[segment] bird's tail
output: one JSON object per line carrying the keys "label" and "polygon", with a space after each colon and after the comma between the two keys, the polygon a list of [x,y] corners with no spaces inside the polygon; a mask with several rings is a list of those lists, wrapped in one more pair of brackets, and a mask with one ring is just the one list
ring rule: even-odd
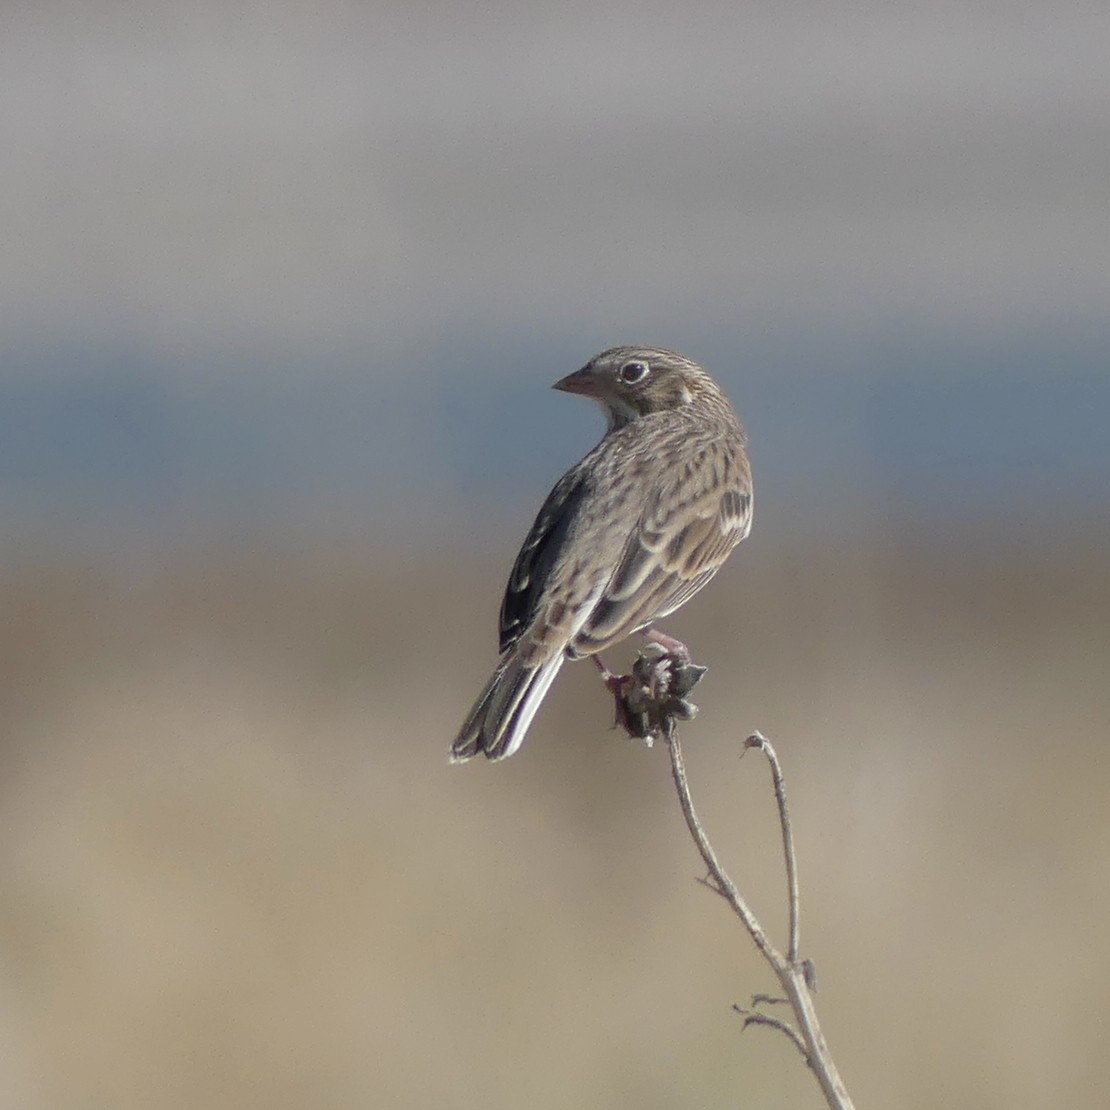
{"label": "bird's tail", "polygon": [[470,712],[451,747],[451,762],[463,762],[481,753],[491,760],[499,760],[510,756],[520,747],[531,721],[564,660],[561,651],[539,666],[525,666],[511,651],[503,658]]}

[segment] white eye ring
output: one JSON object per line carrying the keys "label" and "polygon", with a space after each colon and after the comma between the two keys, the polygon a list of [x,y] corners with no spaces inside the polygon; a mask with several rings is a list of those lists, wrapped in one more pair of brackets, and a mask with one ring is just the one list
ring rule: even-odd
{"label": "white eye ring", "polygon": [[638,383],[646,377],[649,371],[649,367],[644,361],[634,360],[625,364],[620,368],[618,376],[623,383],[632,385]]}

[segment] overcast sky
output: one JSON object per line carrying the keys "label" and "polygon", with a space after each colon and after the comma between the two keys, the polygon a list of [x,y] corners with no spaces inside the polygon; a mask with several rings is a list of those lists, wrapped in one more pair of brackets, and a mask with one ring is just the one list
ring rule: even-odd
{"label": "overcast sky", "polygon": [[0,85],[5,171],[0,180],[6,244],[0,255],[0,326],[23,342],[66,335],[140,344],[182,361],[224,350],[264,373],[268,358],[376,349],[412,356],[432,332],[543,329],[629,337],[741,321],[755,330],[817,320],[868,326],[886,319],[997,326],[1104,319],[1110,300],[1110,7],[1103,3],[776,3],[511,5],[238,2],[44,3],[5,4]]}
{"label": "overcast sky", "polygon": [[657,342],[703,359],[734,397],[752,435],[763,523],[843,516],[850,497],[905,514],[1026,515],[1103,503],[1110,453],[1098,414],[1110,409],[1110,5],[1099,3],[752,2],[531,5],[190,0],[88,3],[10,0],[0,15],[0,215],[0,514],[8,537],[27,519],[107,521],[106,506],[153,514],[214,513],[263,523],[298,504],[369,522],[399,504],[427,522],[461,506],[513,503],[505,518],[517,519],[599,434],[597,415],[545,387],[606,345]]}

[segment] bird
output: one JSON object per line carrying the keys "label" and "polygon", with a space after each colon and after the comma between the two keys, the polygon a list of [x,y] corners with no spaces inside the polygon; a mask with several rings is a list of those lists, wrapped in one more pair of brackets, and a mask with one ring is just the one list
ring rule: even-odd
{"label": "bird", "polygon": [[542,505],[512,567],[499,613],[499,662],[451,745],[450,762],[462,763],[481,753],[494,762],[515,754],[563,662],[592,656],[605,675],[599,653],[639,631],[687,659],[685,646],[654,628],[654,623],[681,607],[713,578],[735,546],[749,534],[752,518],[752,479],[742,424],[724,392],[699,364],[671,350],[647,346],[615,346],[595,356],[586,365],[556,382],[552,388],[598,402],[608,423],[599,444],[559,479]]}

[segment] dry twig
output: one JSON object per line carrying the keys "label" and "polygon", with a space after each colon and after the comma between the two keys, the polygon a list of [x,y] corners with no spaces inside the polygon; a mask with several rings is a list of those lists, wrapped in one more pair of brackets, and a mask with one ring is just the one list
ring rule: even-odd
{"label": "dry twig", "polygon": [[[751,1007],[733,1006],[744,1018],[744,1029],[753,1024],[767,1026],[782,1032],[798,1049],[815,1075],[831,1110],[853,1110],[853,1105],[822,1034],[813,1001],[815,978],[811,961],[799,958],[800,901],[792,830],[781,767],[772,744],[757,731],[748,736],[744,750],[759,749],[769,762],[780,821],[788,894],[788,942],[785,956],[774,944],[721,864],[697,816],[689,788],[676,722],[692,718],[697,709],[685,697],[705,671],[684,660],[660,653],[656,645],[650,645],[637,659],[631,675],[622,680],[617,693],[617,720],[630,734],[650,741],[655,736],[662,736],[667,744],[675,787],[688,828],[707,869],[707,875],[698,881],[726,900],[777,977],[786,997],[753,996]],[[758,1006],[785,1002],[791,1007],[796,1025],[761,1011]]]}

